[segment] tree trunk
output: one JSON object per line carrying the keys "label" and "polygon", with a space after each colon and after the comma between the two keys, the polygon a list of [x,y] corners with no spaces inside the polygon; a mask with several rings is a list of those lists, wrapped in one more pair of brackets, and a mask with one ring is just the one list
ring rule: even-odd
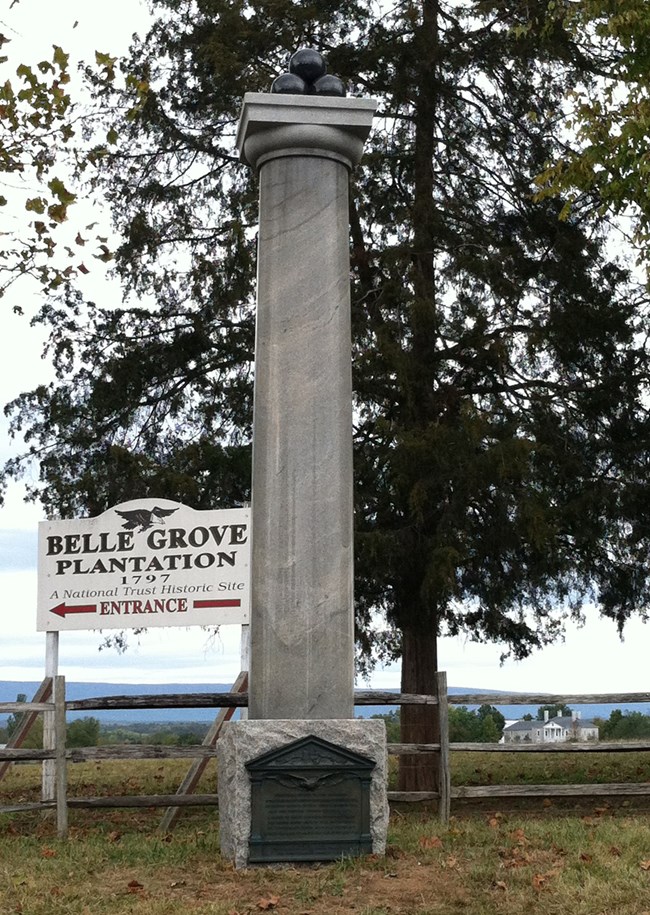
{"label": "tree trunk", "polygon": [[[437,101],[439,89],[438,0],[423,0],[421,25],[415,36],[419,67],[416,76],[413,225],[413,263],[412,278],[414,299],[411,310],[411,324],[410,431],[427,428],[437,417],[432,397],[437,351],[438,323],[435,261],[438,215],[434,199],[434,167]],[[429,558],[422,562],[414,562],[411,568],[412,579],[404,590],[402,605],[408,612],[399,615],[402,638],[402,692],[436,693],[437,641],[434,614],[416,606],[424,572]],[[439,754],[400,756],[398,787],[403,791],[438,791]],[[401,706],[401,741],[405,743],[436,743],[439,735],[438,706]]]}
{"label": "tree trunk", "polygon": [[[403,693],[435,694],[436,689],[437,653],[437,639],[435,626],[431,625],[423,629],[403,628],[401,687]],[[398,791],[435,791],[439,789],[438,782],[439,754],[400,755],[399,766]],[[402,706],[400,713],[400,737],[402,743],[439,743],[439,722],[438,705],[428,706]]]}

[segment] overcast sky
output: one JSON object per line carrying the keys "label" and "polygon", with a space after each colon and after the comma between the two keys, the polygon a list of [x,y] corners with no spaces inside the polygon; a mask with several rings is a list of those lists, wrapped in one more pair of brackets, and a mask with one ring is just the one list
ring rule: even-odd
{"label": "overcast sky", "polygon": [[[617,692],[646,690],[650,629],[636,620],[628,626],[624,643],[619,641],[614,625],[593,616],[583,629],[569,628],[566,641],[521,662],[499,663],[499,646],[475,644],[461,638],[440,640],[440,668],[447,671],[450,686],[537,692]],[[191,682],[233,682],[239,670],[239,627],[223,627],[216,639],[200,629],[152,630],[133,642],[125,655],[97,650],[102,638],[95,632],[62,632],[60,642],[60,672],[73,680],[144,683]],[[43,515],[37,506],[23,504],[21,486],[11,487],[5,507],[0,510],[0,679],[41,680],[44,668],[44,634],[35,631],[37,524]],[[74,57],[93,60],[95,49],[115,54],[125,50],[131,32],[145,29],[149,14],[140,0],[115,0],[108,4],[90,3],[86,0],[21,0],[11,11],[0,14],[19,59],[36,62],[51,53],[51,44],[59,44]],[[29,328],[25,319],[10,313],[9,302],[2,305],[0,405],[52,375],[47,362],[41,358],[42,340],[37,331]],[[399,686],[399,667],[376,671],[371,684],[379,688]],[[105,276],[93,274],[88,280],[95,298],[101,300],[111,288]],[[5,420],[1,422],[0,459],[4,460],[20,446],[7,441]]]}

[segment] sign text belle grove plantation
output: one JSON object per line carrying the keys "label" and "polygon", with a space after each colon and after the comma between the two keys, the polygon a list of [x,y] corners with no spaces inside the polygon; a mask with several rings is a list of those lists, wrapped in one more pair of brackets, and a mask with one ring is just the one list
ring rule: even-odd
{"label": "sign text belle grove plantation", "polygon": [[249,622],[250,514],[248,509],[198,511],[167,500],[142,499],[121,504],[94,518],[39,523],[37,630],[41,631],[166,626],[214,625]]}

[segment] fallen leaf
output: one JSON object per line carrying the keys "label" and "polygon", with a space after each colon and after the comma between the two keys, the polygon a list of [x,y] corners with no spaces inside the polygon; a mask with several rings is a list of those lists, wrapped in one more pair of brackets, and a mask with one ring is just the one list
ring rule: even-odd
{"label": "fallen leaf", "polygon": [[132,893],[136,894],[145,888],[140,882],[136,880],[132,880],[127,884],[128,890],[131,894]]}
{"label": "fallen leaf", "polygon": [[593,859],[593,856],[587,853],[581,853],[579,857],[580,857],[580,860],[586,863],[591,863]]}
{"label": "fallen leaf", "polygon": [[547,808],[553,806],[553,801],[549,798],[545,798],[543,801],[543,806]]}
{"label": "fallen leaf", "polygon": [[505,891],[507,890],[507,884],[503,881],[495,881],[493,884],[493,888]]}
{"label": "fallen leaf", "polygon": [[493,817],[489,819],[488,824],[491,828],[498,828],[499,826],[499,820],[495,817]]}
{"label": "fallen leaf", "polygon": [[546,881],[546,876],[539,874],[535,874],[532,879],[532,884],[534,888],[538,891],[542,889]]}
{"label": "fallen leaf", "polygon": [[278,905],[279,900],[279,896],[272,895],[267,898],[262,898],[257,902],[257,907],[262,910],[268,910],[273,908]]}
{"label": "fallen leaf", "polygon": [[650,859],[639,862],[642,870],[646,871],[650,871]]}
{"label": "fallen leaf", "polygon": [[424,848],[438,848],[442,847],[442,840],[437,836],[421,836],[419,840],[419,845]]}
{"label": "fallen leaf", "polygon": [[180,881],[173,881],[170,885],[171,888],[177,888],[186,886],[186,881],[182,880],[178,880]]}
{"label": "fallen leaf", "polygon": [[122,837],[122,833],[116,830],[115,830],[108,833],[108,838],[109,842],[114,843],[118,842]]}
{"label": "fallen leaf", "polygon": [[610,854],[616,857],[620,857],[622,853],[620,848],[616,846],[611,846],[609,850]]}
{"label": "fallen leaf", "polygon": [[390,845],[386,847],[385,857],[392,858],[400,858],[404,856],[404,852],[397,846]]}
{"label": "fallen leaf", "polygon": [[49,847],[43,847],[41,850],[41,856],[45,858],[51,858],[57,856],[56,850]]}
{"label": "fallen leaf", "polygon": [[526,852],[516,848],[512,857],[504,859],[504,867],[511,868],[517,868],[527,866],[530,862],[530,855]]}

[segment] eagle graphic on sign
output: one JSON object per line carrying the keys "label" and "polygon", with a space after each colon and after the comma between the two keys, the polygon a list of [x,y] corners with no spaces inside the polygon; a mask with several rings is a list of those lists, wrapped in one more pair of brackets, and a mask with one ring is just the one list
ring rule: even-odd
{"label": "eagle graphic on sign", "polygon": [[164,518],[172,514],[178,510],[177,508],[166,509],[156,506],[150,510],[142,508],[126,511],[120,511],[116,509],[116,513],[124,519],[123,528],[127,530],[138,530],[138,532],[145,532],[156,524],[165,525]]}

